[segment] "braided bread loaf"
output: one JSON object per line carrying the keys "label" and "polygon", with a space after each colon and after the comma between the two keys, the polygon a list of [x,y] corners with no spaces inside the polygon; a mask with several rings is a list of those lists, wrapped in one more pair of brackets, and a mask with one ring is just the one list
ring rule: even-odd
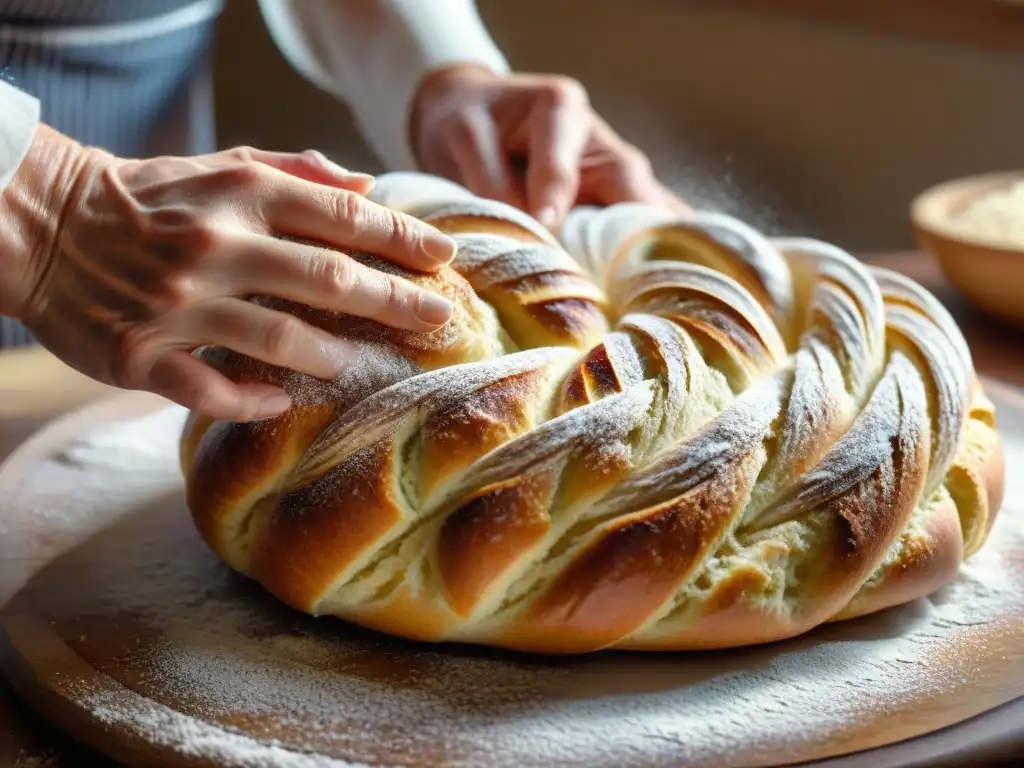
{"label": "braided bread loaf", "polygon": [[604,648],[695,649],[762,643],[915,599],[942,586],[986,539],[1003,496],[1002,452],[991,406],[976,381],[966,343],[949,315],[932,296],[900,274],[865,267],[838,248],[808,239],[771,240],[731,217],[701,212],[685,220],[636,204],[573,211],[557,239],[528,216],[429,175],[393,174],[379,178],[373,198],[428,221],[458,240],[457,262],[435,275],[412,275],[364,254],[355,258],[434,288],[457,304],[451,324],[429,336],[394,330],[360,319],[262,298],[358,345],[362,357],[340,378],[328,383],[213,348],[202,355],[234,380],[264,380],[285,387],[296,404],[282,417],[240,425],[191,415],[181,440],[190,511],[205,540],[227,563],[293,607],[411,638],[473,642],[539,652],[574,653]]}

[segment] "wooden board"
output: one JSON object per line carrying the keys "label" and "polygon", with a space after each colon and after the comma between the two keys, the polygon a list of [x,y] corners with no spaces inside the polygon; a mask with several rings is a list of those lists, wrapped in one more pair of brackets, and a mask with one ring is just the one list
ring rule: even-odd
{"label": "wooden board", "polygon": [[[62,447],[109,419],[142,415],[165,405],[153,397],[131,394],[98,404],[51,425],[15,453],[0,472],[0,532],[5,546],[1,584],[27,582],[0,614],[0,668],[22,696],[52,722],[89,745],[130,765],[329,766],[357,763],[420,765],[781,765],[857,752],[935,731],[1024,696],[1024,546],[999,526],[985,551],[1004,563],[1001,615],[962,621],[951,638],[929,645],[929,611],[957,598],[957,589],[859,621],[833,625],[792,641],[752,649],[691,655],[600,654],[578,659],[542,659],[460,647],[428,647],[385,638],[330,619],[312,619],[289,610],[225,566],[202,544],[187,516],[173,455],[135,463],[122,473],[60,458]],[[1024,479],[1015,470],[1024,458],[1024,395],[987,381],[1007,445],[1008,493],[1002,519],[1024,515]],[[971,747],[970,736],[929,740],[933,754],[913,753],[913,741],[840,761],[872,767],[933,761],[936,749],[958,755]],[[979,730],[989,745],[1018,735],[1024,707],[1010,704]],[[921,655],[890,653],[909,644],[922,649]],[[845,681],[845,686],[821,685],[825,678]]]}

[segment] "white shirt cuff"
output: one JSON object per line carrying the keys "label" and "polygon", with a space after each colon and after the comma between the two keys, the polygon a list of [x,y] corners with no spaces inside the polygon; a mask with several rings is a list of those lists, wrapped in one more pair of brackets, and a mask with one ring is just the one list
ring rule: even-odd
{"label": "white shirt cuff", "polygon": [[261,8],[272,37],[291,64],[308,80],[349,104],[365,140],[389,170],[415,170],[417,166],[408,135],[410,113],[415,93],[427,73],[456,64],[478,64],[500,73],[508,72],[510,67],[485,28],[473,0],[378,0],[374,2],[333,2],[329,0],[260,0]]}
{"label": "white shirt cuff", "polygon": [[40,104],[36,98],[6,82],[0,80],[0,190],[4,189],[14,175],[32,145],[40,117]]}

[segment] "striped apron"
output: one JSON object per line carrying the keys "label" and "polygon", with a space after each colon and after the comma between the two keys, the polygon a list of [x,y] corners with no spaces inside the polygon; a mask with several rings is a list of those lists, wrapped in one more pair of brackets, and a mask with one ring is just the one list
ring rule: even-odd
{"label": "striped apron", "polygon": [[[214,26],[224,0],[0,0],[0,76],[41,100],[41,121],[84,144],[99,147],[123,157],[202,154],[216,150],[211,59]],[[31,336],[20,323],[0,316],[0,348],[32,344]]]}

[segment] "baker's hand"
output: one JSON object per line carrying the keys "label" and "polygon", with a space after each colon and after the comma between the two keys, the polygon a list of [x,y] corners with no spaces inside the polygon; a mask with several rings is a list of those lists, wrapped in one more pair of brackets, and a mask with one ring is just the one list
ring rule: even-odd
{"label": "baker's hand", "polygon": [[[623,139],[591,109],[585,89],[575,81],[561,76],[525,74],[499,75],[477,65],[461,65],[430,74],[418,90],[412,109],[411,136],[413,147],[423,170],[453,179],[479,195],[507,202],[528,211],[548,227],[556,226],[574,205],[606,205],[627,201],[648,202],[685,214],[690,208],[655,178],[646,155]],[[517,173],[516,160],[525,161],[525,180]]]}
{"label": "baker's hand", "polygon": [[6,234],[0,252],[0,311],[20,319],[43,345],[84,374],[119,387],[152,391],[215,418],[242,421],[273,416],[290,407],[283,390],[263,384],[235,384],[190,353],[199,346],[218,346],[321,378],[334,378],[352,358],[346,343],[291,316],[243,300],[249,295],[268,295],[373,319],[396,328],[428,333],[446,324],[452,313],[451,303],[402,279],[362,265],[335,250],[284,240],[277,236],[301,238],[339,248],[366,251],[422,272],[436,269],[454,258],[454,241],[430,226],[366,200],[373,178],[336,167],[318,153],[287,154],[240,149],[191,158],[122,159],[82,146],[43,126],[27,158],[0,197],[0,223]]}

